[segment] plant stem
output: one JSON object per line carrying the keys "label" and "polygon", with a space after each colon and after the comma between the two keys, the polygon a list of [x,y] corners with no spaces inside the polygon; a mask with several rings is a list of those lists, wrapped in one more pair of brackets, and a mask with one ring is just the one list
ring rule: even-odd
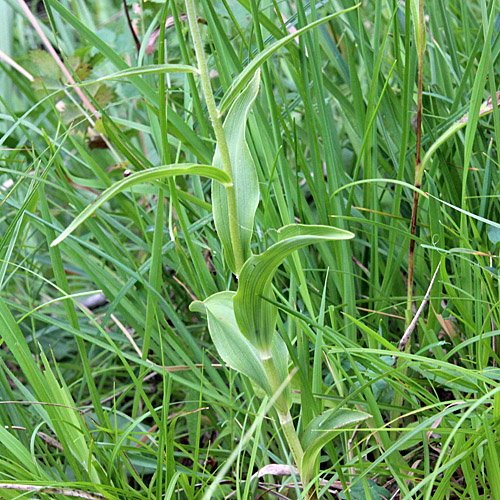
{"label": "plant stem", "polygon": [[[416,131],[416,142],[415,173],[414,184],[416,188],[420,189],[423,175],[421,167],[422,107],[422,95],[423,69],[425,48],[424,39],[424,0],[419,0],[418,26],[416,27],[417,51],[418,63],[417,86],[417,115],[415,131]],[[418,213],[419,193],[414,190],[410,232],[411,236],[409,247],[408,277],[407,288],[407,301],[405,315],[405,332],[412,332],[409,328],[412,323],[413,290],[414,272],[415,239]],[[396,392],[393,403],[395,407],[402,407],[404,402],[402,394]],[[403,347],[405,353],[410,350],[411,342],[409,337]],[[402,366],[405,362],[404,358],[398,357],[397,364],[398,368]],[[405,376],[407,372],[407,367],[403,367],[401,372],[401,376]],[[398,410],[392,411],[392,418],[398,417]],[[399,426],[403,420],[397,420],[395,426]]]}
{"label": "plant stem", "polygon": [[[303,452],[302,447],[300,442],[289,410],[286,411],[286,413],[281,412],[278,408],[276,408],[282,429],[295,461],[300,473],[301,472],[302,466]],[[304,481],[304,477],[300,479]]]}
{"label": "plant stem", "polygon": [[[424,0],[419,0],[418,35],[421,44],[417,45],[418,51],[418,61],[417,104],[416,137],[416,152],[415,175],[414,184],[416,188],[420,188],[422,179],[421,165],[422,109],[422,92],[423,70],[425,46],[424,41],[424,7],[423,9]],[[406,322],[406,329],[410,325],[412,313],[413,289],[414,263],[415,243],[415,239],[417,220],[419,196],[418,192],[414,190],[412,213],[410,233],[412,237],[410,240],[409,253],[407,295]]]}
{"label": "plant stem", "polygon": [[[312,479],[311,477],[304,477],[302,469],[302,465],[304,453],[296,430],[294,426],[292,417],[289,410],[289,405],[282,393],[276,401],[275,406],[278,415],[282,430],[292,454],[300,475],[304,489],[308,486]],[[260,351],[260,356],[272,390],[275,393],[279,391],[282,382],[277,371],[271,352],[264,352]],[[309,488],[306,497],[309,500],[313,500],[317,498],[314,488]]]}
{"label": "plant stem", "polygon": [[[225,172],[233,179],[230,155],[222,120],[216,105],[211,86],[209,74],[196,12],[195,4],[195,0],[185,0],[186,10],[192,38],[197,60],[201,83],[209,115],[215,134],[218,148],[220,152],[222,167]],[[244,263],[244,257],[239,228],[237,212],[236,192],[233,184],[225,185],[228,204],[229,226],[234,256],[237,271],[238,273]]]}

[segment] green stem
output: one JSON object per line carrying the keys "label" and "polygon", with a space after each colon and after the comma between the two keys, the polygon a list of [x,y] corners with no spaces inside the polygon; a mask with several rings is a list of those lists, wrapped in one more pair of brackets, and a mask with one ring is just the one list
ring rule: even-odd
{"label": "green stem", "polygon": [[302,469],[303,450],[300,442],[295,428],[293,422],[290,412],[282,413],[277,408],[277,411],[282,429],[295,461],[300,473]]}
{"label": "green stem", "polygon": [[[201,83],[211,123],[212,123],[221,157],[222,169],[233,179],[229,150],[223,126],[223,122],[216,105],[210,82],[209,74],[200,31],[196,13],[195,0],[185,0],[186,10],[197,61]],[[237,273],[244,264],[244,255],[240,235],[237,212],[236,192],[233,183],[226,185],[226,192],[228,204],[229,226]]]}
{"label": "green stem", "polygon": [[[312,480],[312,477],[306,477],[303,473],[302,465],[304,453],[296,430],[294,426],[292,417],[289,410],[289,405],[284,396],[280,394],[275,403],[275,408],[278,415],[282,430],[292,454],[300,475],[303,486],[306,488]],[[260,356],[273,393],[277,393],[281,388],[282,382],[277,371],[271,352],[260,351]],[[316,494],[314,488],[309,488],[305,498],[312,500],[316,499]]]}

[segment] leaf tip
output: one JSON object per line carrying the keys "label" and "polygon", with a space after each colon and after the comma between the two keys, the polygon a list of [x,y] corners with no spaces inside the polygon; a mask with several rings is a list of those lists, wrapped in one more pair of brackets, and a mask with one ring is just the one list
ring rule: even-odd
{"label": "leaf tip", "polygon": [[204,314],[206,313],[206,307],[204,303],[200,301],[193,301],[189,306],[189,310],[193,312],[198,312]]}

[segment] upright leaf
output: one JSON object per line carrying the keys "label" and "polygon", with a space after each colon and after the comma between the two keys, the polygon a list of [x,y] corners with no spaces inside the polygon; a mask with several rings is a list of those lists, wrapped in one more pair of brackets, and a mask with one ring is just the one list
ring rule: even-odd
{"label": "upright leaf", "polygon": [[[234,188],[236,196],[238,225],[244,260],[248,259],[252,253],[250,248],[255,214],[259,200],[259,190],[258,179],[254,162],[245,139],[246,124],[249,111],[258,94],[260,83],[260,71],[258,70],[251,80],[232,105],[224,122],[224,130],[229,150]],[[237,272],[230,231],[228,205],[226,191],[224,187],[215,182],[212,187],[214,220],[229,268],[235,273]],[[222,162],[220,152],[217,147],[213,161],[213,165],[222,169]]]}
{"label": "upright leaf", "polygon": [[238,291],[234,298],[234,309],[236,320],[241,331],[260,351],[268,351],[272,344],[277,317],[277,308],[266,299],[275,299],[271,287],[271,282],[276,271],[288,255],[294,251],[311,244],[330,241],[351,239],[354,235],[350,232],[328,226],[304,225],[287,225],[278,231],[278,242],[261,254],[252,257],[246,261],[240,272]]}
{"label": "upright leaf", "polygon": [[241,333],[235,319],[233,307],[233,298],[236,292],[227,291],[213,294],[203,302],[193,302],[190,307],[191,310],[207,314],[209,332],[213,342],[220,356],[227,365],[250,378],[255,384],[266,392],[270,392],[269,384],[257,350]]}
{"label": "upright leaf", "polygon": [[425,30],[421,29],[421,25],[425,22],[421,15],[420,8],[420,0],[410,0],[410,4],[412,15],[414,21],[415,39],[416,39],[417,53],[425,50],[426,39]]}

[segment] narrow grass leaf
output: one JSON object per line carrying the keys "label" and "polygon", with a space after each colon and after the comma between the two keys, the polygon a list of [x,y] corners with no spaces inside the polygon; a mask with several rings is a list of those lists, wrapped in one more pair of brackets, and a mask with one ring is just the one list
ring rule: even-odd
{"label": "narrow grass leaf", "polygon": [[351,7],[317,20],[287,36],[277,41],[258,54],[235,79],[231,88],[227,91],[222,100],[219,107],[221,114],[227,109],[242,90],[258,69],[266,61],[279,49],[297,37],[318,26],[331,20],[338,16],[358,8],[360,4],[357,4]]}
{"label": "narrow grass leaf", "polygon": [[60,442],[64,444],[76,460],[79,467],[83,467],[88,473],[93,482],[99,484],[100,480],[96,470],[89,460],[94,461],[85,440],[84,421],[77,414],[74,402],[66,387],[62,387],[56,380],[48,363],[43,355],[45,362],[45,368],[44,372],[36,365],[22,332],[4,302],[0,299],[0,327],[4,341],[19,365],[24,375],[32,387],[38,401],[52,404],[46,406],[46,410],[50,420],[49,424],[53,429]]}
{"label": "narrow grass leaf", "polygon": [[[428,149],[422,160],[421,166],[423,171],[425,167],[438,148],[456,133],[467,125],[471,114],[468,113],[455,122],[438,137]],[[493,100],[491,97],[484,101],[481,106],[478,113],[479,117],[482,117],[492,113],[494,108]],[[500,105],[500,92],[497,92],[496,96],[497,104]]]}
{"label": "narrow grass leaf", "polygon": [[196,73],[198,72],[197,68],[189,65],[177,64],[159,64],[155,65],[151,65],[135,67],[110,74],[97,79],[85,81],[67,87],[84,86],[116,79],[153,74],[168,73]]}
{"label": "narrow grass leaf", "polygon": [[486,442],[484,452],[486,470],[492,498],[500,498],[500,476],[498,472],[500,468],[498,441],[497,434],[493,432],[492,427],[497,431],[498,427],[492,421],[488,414],[483,417],[483,425],[486,438]]}

